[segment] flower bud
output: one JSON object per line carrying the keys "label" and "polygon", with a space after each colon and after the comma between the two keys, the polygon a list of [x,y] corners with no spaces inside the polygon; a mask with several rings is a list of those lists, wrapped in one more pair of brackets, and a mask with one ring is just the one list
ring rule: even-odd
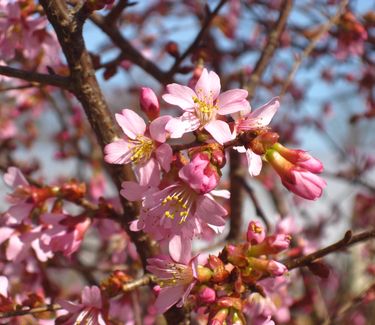
{"label": "flower bud", "polygon": [[269,273],[274,276],[280,276],[287,272],[287,270],[286,266],[281,263],[277,262],[273,260],[270,260],[268,264],[267,269],[268,273]]}
{"label": "flower bud", "polygon": [[159,117],[160,113],[160,107],[158,99],[156,95],[152,89],[147,87],[142,87],[140,93],[140,106],[142,110],[147,116],[151,121]]}
{"label": "flower bud", "polygon": [[272,132],[264,132],[256,137],[255,139],[250,142],[249,146],[251,150],[255,153],[259,155],[263,155],[266,151],[278,141],[279,137],[278,133]]}
{"label": "flower bud", "polygon": [[248,226],[247,235],[247,241],[252,244],[258,244],[262,242],[265,238],[265,233],[264,229],[259,221],[251,221]]}
{"label": "flower bud", "polygon": [[233,297],[225,296],[226,297],[222,297],[217,301],[217,305],[221,307],[231,307],[237,310],[242,310],[243,306],[242,299]]}
{"label": "flower bud", "polygon": [[208,259],[208,264],[211,269],[213,272],[212,281],[216,282],[220,282],[224,280],[229,276],[229,272],[225,269],[225,266],[223,262],[217,257],[213,255],[210,255]]}
{"label": "flower bud", "polygon": [[202,303],[204,303],[208,304],[214,302],[216,299],[216,294],[215,290],[206,286],[202,286],[200,290],[199,289],[198,297]]}
{"label": "flower bud", "polygon": [[208,324],[209,325],[223,325],[227,323],[225,321],[227,317],[229,312],[228,308],[222,308],[212,317]]}
{"label": "flower bud", "polygon": [[292,163],[305,169],[313,173],[321,173],[323,170],[323,166],[321,162],[313,157],[305,151],[292,149],[287,148],[279,143],[277,143],[272,146],[286,159]]}

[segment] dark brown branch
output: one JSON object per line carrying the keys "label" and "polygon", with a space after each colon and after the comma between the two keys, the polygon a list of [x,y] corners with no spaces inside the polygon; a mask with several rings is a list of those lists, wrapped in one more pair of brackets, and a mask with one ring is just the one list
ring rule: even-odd
{"label": "dark brown branch", "polygon": [[250,80],[248,84],[247,89],[249,93],[249,99],[251,100],[254,96],[256,88],[260,82],[263,74],[271,59],[279,43],[280,38],[283,31],[285,27],[289,14],[291,10],[293,1],[291,0],[285,0],[282,6],[279,17],[274,28],[270,33],[268,37],[268,40],[256,65],[250,77]]}
{"label": "dark brown branch", "polygon": [[24,71],[24,70],[13,68],[6,66],[0,66],[0,75],[16,78],[31,82],[36,83],[43,85],[49,85],[54,86],[68,90],[72,90],[70,78],[57,75],[41,74],[42,73]]}
{"label": "dark brown branch", "polygon": [[375,238],[375,228],[368,231],[363,232],[353,236],[351,231],[347,231],[342,239],[335,243],[315,252],[305,256],[299,257],[295,259],[288,261],[284,263],[286,267],[290,270],[295,268],[309,265],[310,263],[333,252],[337,252],[347,248],[352,245],[359,242],[369,240],[367,239]]}
{"label": "dark brown branch", "polygon": [[127,1],[129,0],[119,0],[117,4],[115,4],[113,8],[111,10],[105,17],[105,23],[109,25],[113,25],[115,24],[125,8],[135,3],[133,2],[134,3]]}
{"label": "dark brown branch", "polygon": [[178,57],[168,73],[169,76],[173,76],[176,72],[178,69],[180,65],[188,55],[192,53],[199,45],[205,34],[208,28],[213,20],[217,15],[220,10],[227,1],[228,0],[221,0],[212,12],[211,12],[207,15],[201,28],[199,32],[191,44],[180,57]]}
{"label": "dark brown branch", "polygon": [[[66,4],[58,0],[40,0],[48,19],[54,28],[68,63],[71,74],[72,85],[74,93],[82,105],[98,141],[102,148],[107,144],[111,142],[118,137],[118,130],[114,122],[111,114],[95,76],[95,72],[90,55],[86,49],[82,35],[82,25],[76,21],[72,21],[71,15],[66,15]],[[121,197],[124,214],[122,218],[118,220],[136,245],[142,261],[145,265],[147,257],[151,256],[153,248],[148,240],[147,242],[141,233],[131,232],[129,228],[130,221],[134,220],[138,213],[138,209],[137,205],[122,198]],[[112,165],[107,167],[118,189],[121,189],[121,183],[126,180],[133,180],[134,176],[130,166],[118,166]],[[64,5],[65,8],[59,8]]]}

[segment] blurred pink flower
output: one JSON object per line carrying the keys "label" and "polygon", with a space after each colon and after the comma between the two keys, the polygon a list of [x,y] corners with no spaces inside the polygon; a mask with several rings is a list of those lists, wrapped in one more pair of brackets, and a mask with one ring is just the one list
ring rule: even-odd
{"label": "blurred pink flower", "polygon": [[160,288],[155,304],[158,313],[163,313],[178,302],[177,307],[182,307],[186,299],[196,282],[198,271],[197,272],[198,261],[197,257],[190,258],[190,254],[185,254],[180,260],[176,261],[167,256],[161,256],[154,258],[150,258],[146,261],[148,262],[147,270],[156,275]]}
{"label": "blurred pink flower", "polygon": [[78,304],[67,301],[59,301],[59,303],[69,314],[60,317],[56,319],[56,324],[63,325],[81,324],[100,325],[104,325],[108,324],[103,313],[103,303],[101,294],[100,289],[96,286],[89,287],[87,285],[82,292],[81,299],[81,303]]}

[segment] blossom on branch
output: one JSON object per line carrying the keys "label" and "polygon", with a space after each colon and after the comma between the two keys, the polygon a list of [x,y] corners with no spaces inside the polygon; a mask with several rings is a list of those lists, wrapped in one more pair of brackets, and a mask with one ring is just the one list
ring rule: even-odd
{"label": "blossom on branch", "polygon": [[248,92],[242,89],[237,89],[229,90],[221,94],[220,93],[221,86],[219,76],[213,71],[208,72],[207,69],[203,69],[202,73],[195,86],[194,90],[186,86],[180,85],[175,83],[167,85],[167,93],[162,96],[167,103],[178,106],[186,112],[181,117],[173,119],[166,124],[166,130],[170,132],[172,138],[180,138],[184,133],[199,130],[205,129],[218,143],[222,144],[233,139],[233,135],[228,124],[222,120],[218,119],[218,115],[221,116],[237,112],[248,109],[249,104],[246,99]]}
{"label": "blossom on branch", "polygon": [[124,133],[124,137],[106,145],[104,149],[106,162],[114,164],[124,164],[133,163],[141,185],[147,185],[150,181],[158,183],[160,171],[160,166],[167,172],[169,171],[172,155],[172,151],[171,146],[165,143],[166,137],[165,126],[172,117],[166,116],[162,116],[152,121],[148,128],[142,118],[136,113],[129,109],[124,109],[121,114],[116,114],[116,120]]}

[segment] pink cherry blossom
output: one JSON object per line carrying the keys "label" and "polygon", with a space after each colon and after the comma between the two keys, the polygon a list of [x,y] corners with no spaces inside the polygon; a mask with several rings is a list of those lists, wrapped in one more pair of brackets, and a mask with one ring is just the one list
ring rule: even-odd
{"label": "pink cherry blossom", "polygon": [[252,244],[258,244],[262,242],[265,238],[266,235],[263,227],[259,221],[250,221],[248,226],[247,235],[247,241],[251,243]]}
{"label": "pink cherry blossom", "polygon": [[196,282],[197,274],[198,261],[197,257],[190,259],[190,254],[185,254],[180,260],[176,261],[168,256],[160,256],[155,258],[151,258],[147,260],[148,263],[147,270],[156,275],[160,288],[157,299],[155,303],[155,306],[158,313],[163,313],[172,306],[177,303],[177,307],[182,307],[186,299]]}
{"label": "pink cherry blossom", "polygon": [[50,250],[54,252],[61,251],[64,255],[69,256],[79,249],[80,246],[85,234],[91,223],[90,219],[84,216],[76,216],[74,217],[60,213],[46,213],[41,215],[40,219],[44,223],[44,227],[47,227],[41,236],[42,248]]}
{"label": "pink cherry blossom", "polygon": [[213,169],[216,169],[213,165],[210,169],[210,160],[203,155],[197,154],[191,162],[183,167],[180,172],[179,175],[182,180],[190,185],[190,187],[199,193],[207,193],[213,190],[217,185],[220,179],[219,173]]}
{"label": "pink cherry blossom", "polygon": [[59,45],[55,34],[53,34],[46,30],[47,22],[46,18],[33,15],[24,15],[21,10],[19,2],[3,1],[0,4],[0,46],[1,52],[0,59],[9,60],[15,57],[16,51],[20,52],[28,59],[35,59],[38,55],[42,55],[42,64],[52,66],[60,62],[59,57]]}
{"label": "pink cherry blossom", "polygon": [[166,137],[165,126],[172,117],[167,116],[163,116],[156,119],[151,123],[148,129],[143,119],[136,113],[129,109],[124,109],[121,114],[116,114],[116,119],[124,133],[124,137],[105,146],[104,152],[106,162],[114,164],[124,164],[133,163],[141,185],[147,185],[149,182],[158,183],[160,171],[160,165],[165,171],[169,171],[172,158],[172,150],[170,146],[165,143]]}
{"label": "pink cherry blossom", "polygon": [[208,163],[198,157],[194,160],[182,168],[179,172],[180,180],[160,190],[155,187],[151,187],[147,188],[134,182],[123,182],[121,194],[127,199],[132,201],[142,199],[142,210],[139,218],[131,224],[131,230],[136,231],[142,230],[150,234],[158,241],[165,241],[171,255],[179,254],[183,251],[190,249],[193,236],[197,234],[201,234],[206,224],[219,230],[225,223],[223,217],[228,213],[221,205],[220,206],[206,190],[212,189],[212,182],[207,180],[205,177],[200,178],[194,176],[192,181],[193,187],[190,186],[190,178],[194,172],[192,171],[195,167],[200,175]]}
{"label": "pink cherry blossom", "polygon": [[[236,119],[235,126],[235,130],[237,133],[254,130],[261,129],[267,127],[276,113],[280,105],[278,97],[275,97],[265,104],[254,111],[251,112],[251,107],[249,110],[245,111],[245,115],[241,116]],[[246,153],[246,156],[248,164],[248,170],[249,174],[253,177],[259,175],[261,171],[262,167],[262,160],[261,156],[253,152],[250,148],[245,148],[243,145],[238,147],[234,147],[238,152],[242,153]]]}
{"label": "pink cherry blossom", "polygon": [[167,85],[167,93],[162,96],[167,103],[178,106],[186,112],[180,118],[172,119],[166,126],[166,130],[170,132],[172,138],[180,138],[184,133],[192,131],[205,129],[218,143],[222,144],[232,139],[233,136],[227,123],[217,118],[217,115],[225,115],[234,113],[248,108],[249,104],[246,98],[248,94],[247,90],[237,89],[229,90],[221,94],[220,93],[221,86],[219,76],[213,71],[208,72],[207,69],[203,69],[202,73],[195,86],[194,90],[186,86],[180,85],[175,83]]}
{"label": "pink cherry blossom", "polygon": [[102,325],[106,325],[107,323],[103,314],[103,303],[101,294],[100,289],[96,286],[88,287],[86,286],[82,292],[81,299],[81,303],[74,303],[66,301],[60,301],[59,304],[70,314],[59,317],[56,321],[61,325],[82,324]]}

